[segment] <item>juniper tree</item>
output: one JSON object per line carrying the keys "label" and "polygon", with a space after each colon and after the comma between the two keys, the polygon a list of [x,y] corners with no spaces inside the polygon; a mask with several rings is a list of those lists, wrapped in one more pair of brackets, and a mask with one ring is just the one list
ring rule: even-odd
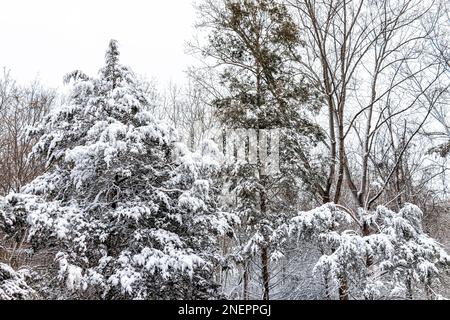
{"label": "juniper tree", "polygon": [[[326,297],[331,298],[340,298],[332,288],[342,288],[342,279],[346,279],[348,284],[345,294],[354,299],[364,299],[368,300],[389,299],[440,298],[438,292],[441,287],[442,276],[449,271],[450,257],[439,243],[423,231],[423,213],[416,205],[406,204],[398,213],[381,206],[373,211],[353,213],[338,205],[327,204],[306,212],[301,212],[275,232],[280,243],[287,243],[297,240],[306,241],[322,248],[323,254],[317,261],[312,271],[320,282],[325,283]],[[366,222],[375,232],[369,235],[363,235],[359,226]],[[367,257],[370,257],[371,263],[367,264]]]}
{"label": "juniper tree", "polygon": [[[199,7],[205,19],[198,25],[209,32],[207,45],[196,47],[203,56],[206,62],[210,61],[209,69],[218,73],[220,86],[215,90],[222,92],[212,103],[216,111],[216,115],[227,129],[242,129],[256,133],[255,140],[247,136],[240,137],[239,143],[245,146],[246,159],[256,145],[256,161],[235,162],[225,167],[224,178],[237,198],[233,208],[242,220],[242,231],[234,259],[243,265],[243,297],[248,298],[248,272],[247,261],[257,254],[260,256],[261,275],[264,299],[269,299],[270,278],[269,269],[269,261],[277,251],[277,243],[271,239],[272,232],[289,214],[296,205],[301,179],[309,170],[305,166],[305,162],[312,166],[309,152],[322,137],[321,130],[309,120],[309,115],[320,107],[320,100],[313,87],[302,75],[297,65],[293,62],[302,43],[299,31],[284,5],[272,0],[250,1],[246,0],[234,1],[219,1],[209,0]],[[264,155],[274,149],[269,147],[271,139],[265,136],[269,130],[278,130],[280,147],[280,170],[267,170]],[[278,137],[273,137],[272,146],[277,143]]]}
{"label": "juniper tree", "polygon": [[209,299],[217,296],[216,285],[212,278],[213,264],[218,257],[215,248],[215,235],[230,232],[227,216],[216,209],[216,192],[211,179],[218,168],[213,146],[206,143],[200,151],[192,153],[179,143],[174,129],[152,116],[150,104],[140,88],[132,71],[119,63],[118,43],[112,40],[106,54],[106,65],[100,70],[98,78],[92,78],[77,70],[66,77],[73,85],[70,101],[50,114],[35,132],[40,138],[31,156],[46,159],[47,171],[24,188],[22,194],[11,194],[0,201],[0,211],[4,229],[11,235],[19,236],[28,231],[28,239],[36,251],[50,249],[55,252],[56,267],[47,283],[53,283],[60,291],[50,288],[53,293],[70,292],[69,297],[113,299]]}

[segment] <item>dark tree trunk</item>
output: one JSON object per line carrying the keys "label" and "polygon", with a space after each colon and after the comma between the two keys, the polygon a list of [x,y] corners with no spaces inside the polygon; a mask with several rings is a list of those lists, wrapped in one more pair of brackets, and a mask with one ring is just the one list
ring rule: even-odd
{"label": "dark tree trunk", "polygon": [[345,301],[349,300],[349,292],[348,281],[346,277],[347,276],[342,276],[340,280],[339,295],[339,299],[343,301]]}
{"label": "dark tree trunk", "polygon": [[263,300],[269,300],[269,294],[270,290],[269,283],[270,276],[269,275],[269,266],[268,251],[267,247],[263,247],[261,251],[262,270],[263,282],[264,293],[263,294]]}

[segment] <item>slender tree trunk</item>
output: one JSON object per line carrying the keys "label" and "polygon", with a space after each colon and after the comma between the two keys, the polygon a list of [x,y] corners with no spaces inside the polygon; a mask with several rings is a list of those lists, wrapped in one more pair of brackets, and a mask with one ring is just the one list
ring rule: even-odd
{"label": "slender tree trunk", "polygon": [[[269,266],[269,249],[266,243],[261,248],[261,257],[262,269],[263,289],[264,293],[263,294],[263,300],[269,300],[269,296],[270,288],[269,283],[270,279]],[[266,218],[267,212],[267,203],[266,186],[266,182],[265,177],[260,175],[260,179],[263,189],[260,194],[260,207],[262,218]],[[266,238],[266,235],[263,236]]]}
{"label": "slender tree trunk", "polygon": [[245,262],[244,265],[243,284],[243,300],[249,300],[249,277],[248,262]]}
{"label": "slender tree trunk", "polygon": [[410,278],[409,274],[406,280],[407,297],[407,299],[412,300],[413,300],[413,296],[412,283],[411,276]]}
{"label": "slender tree trunk", "polygon": [[264,291],[263,296],[263,300],[269,300],[269,295],[270,291],[269,282],[270,278],[269,271],[269,266],[268,251],[267,247],[263,247],[261,250],[262,273],[263,279],[263,285]]}

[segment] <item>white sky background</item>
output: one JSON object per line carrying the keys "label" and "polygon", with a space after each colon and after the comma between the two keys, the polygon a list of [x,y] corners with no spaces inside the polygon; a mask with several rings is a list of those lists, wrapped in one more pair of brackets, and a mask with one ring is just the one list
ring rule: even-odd
{"label": "white sky background", "polygon": [[95,75],[103,63],[104,54],[109,40],[113,38],[119,41],[121,54],[121,62],[130,67],[137,73],[156,80],[162,84],[172,80],[178,82],[184,78],[184,72],[193,59],[185,54],[185,43],[193,37],[196,14],[191,0],[16,0],[3,0],[0,7],[0,66],[11,70],[12,76],[20,82],[29,82],[38,77],[46,87],[62,87],[62,78],[68,72],[79,69],[90,75]]}

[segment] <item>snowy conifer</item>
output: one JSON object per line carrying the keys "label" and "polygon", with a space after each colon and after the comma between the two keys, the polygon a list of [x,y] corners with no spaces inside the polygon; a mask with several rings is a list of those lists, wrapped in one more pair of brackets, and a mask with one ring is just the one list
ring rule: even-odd
{"label": "snowy conifer", "polygon": [[34,133],[41,137],[34,149],[33,156],[47,159],[47,172],[25,187],[22,194],[12,194],[0,201],[0,213],[7,232],[29,231],[29,240],[36,250],[50,249],[56,252],[55,261],[57,267],[55,277],[71,293],[71,297],[114,299],[128,298],[137,299],[206,299],[215,297],[216,292],[211,270],[215,259],[215,235],[230,232],[227,215],[217,212],[215,200],[216,194],[211,178],[219,168],[209,144],[197,153],[191,153],[178,143],[175,131],[163,122],[156,120],[150,110],[150,104],[142,92],[132,71],[119,63],[119,52],[117,42],[111,41],[106,56],[106,66],[101,69],[98,78],[92,78],[77,70],[66,77],[66,82],[74,82],[70,102],[51,113]]}
{"label": "snowy conifer", "polygon": [[301,239],[314,243],[322,248],[324,253],[317,262],[313,272],[318,276],[330,282],[326,284],[329,290],[339,287],[341,279],[346,279],[349,283],[350,296],[356,299],[409,299],[423,297],[433,291],[433,287],[439,283],[439,278],[444,272],[449,270],[450,258],[441,245],[424,233],[422,226],[422,212],[418,207],[408,203],[397,213],[381,206],[374,212],[360,212],[361,218],[376,231],[366,237],[356,232],[359,228],[350,229],[351,223],[358,219],[355,214],[352,219],[350,212],[346,212],[340,207],[333,204],[328,204],[307,212],[302,212],[289,223],[278,230],[279,241],[283,241],[281,234],[288,235],[296,239]]}
{"label": "snowy conifer", "polygon": [[[239,136],[237,149],[244,149],[247,158],[251,158],[249,150],[254,150],[255,161],[231,161],[224,166],[224,179],[234,200],[230,207],[242,220],[242,224],[232,258],[243,270],[243,299],[249,299],[250,263],[257,256],[257,266],[261,271],[263,298],[270,299],[270,261],[278,256],[278,243],[270,239],[274,230],[286,221],[297,205],[301,188],[301,180],[307,170],[303,162],[310,160],[310,152],[321,139],[321,131],[309,118],[320,106],[312,85],[300,75],[294,59],[302,43],[299,32],[285,4],[273,0],[253,1],[228,1],[211,1],[200,7],[205,18],[204,24],[210,32],[207,45],[200,50],[204,56],[211,59],[211,70],[218,71],[221,95],[213,101],[217,117],[228,130],[254,131],[253,137]],[[265,162],[264,156],[272,152],[279,153],[280,165]],[[273,146],[279,142],[279,150]],[[225,139],[233,139],[228,135]]]}

